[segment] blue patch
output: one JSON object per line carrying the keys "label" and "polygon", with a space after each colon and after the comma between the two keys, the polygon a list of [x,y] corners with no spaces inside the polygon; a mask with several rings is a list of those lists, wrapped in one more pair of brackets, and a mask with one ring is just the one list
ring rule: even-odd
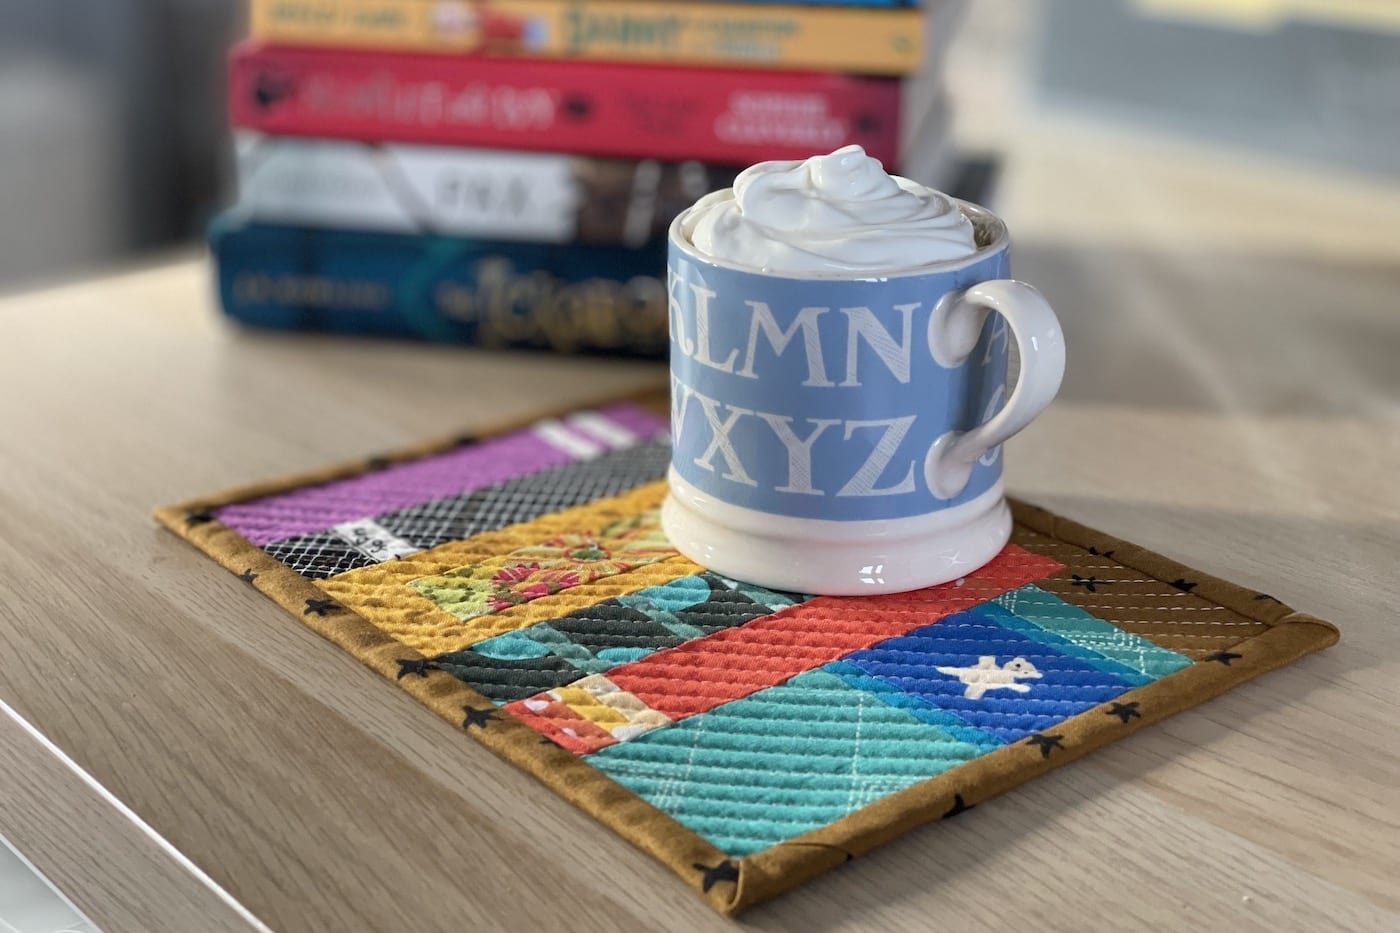
{"label": "blue patch", "polygon": [[[1050,728],[1074,715],[1111,700],[1135,686],[1132,682],[998,624],[988,613],[969,610],[848,656],[843,660],[936,708],[955,714],[966,723],[1010,743]],[[1007,667],[1021,669],[1014,678]]]}

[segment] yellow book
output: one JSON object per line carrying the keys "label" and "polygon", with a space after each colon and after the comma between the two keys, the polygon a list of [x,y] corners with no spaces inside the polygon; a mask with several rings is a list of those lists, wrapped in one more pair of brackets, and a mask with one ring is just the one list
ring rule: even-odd
{"label": "yellow book", "polygon": [[516,56],[826,71],[894,75],[910,73],[920,66],[923,44],[922,13],[917,9],[881,9],[757,3],[642,0],[251,0],[251,24],[253,37],[277,43],[444,53],[480,53]]}

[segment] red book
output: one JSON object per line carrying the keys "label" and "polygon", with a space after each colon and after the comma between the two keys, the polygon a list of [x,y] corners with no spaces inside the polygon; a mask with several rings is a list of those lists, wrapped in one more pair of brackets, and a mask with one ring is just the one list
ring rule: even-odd
{"label": "red book", "polygon": [[900,90],[898,79],[815,73],[565,62],[293,48],[246,43],[234,49],[231,60],[231,114],[234,125],[271,134],[341,138],[371,142],[416,142],[468,147],[526,149],[594,155],[744,165],[768,159],[800,159],[856,142],[893,170],[897,157]]}

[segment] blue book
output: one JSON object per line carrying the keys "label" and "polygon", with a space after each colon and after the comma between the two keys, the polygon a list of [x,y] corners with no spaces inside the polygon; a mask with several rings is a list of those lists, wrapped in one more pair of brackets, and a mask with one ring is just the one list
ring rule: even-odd
{"label": "blue book", "polygon": [[251,326],[431,340],[494,347],[523,347],[571,353],[604,353],[663,358],[668,348],[665,239],[658,239],[640,248],[511,242],[453,237],[318,229],[249,223],[232,211],[214,220],[209,233],[223,309],[231,318]]}

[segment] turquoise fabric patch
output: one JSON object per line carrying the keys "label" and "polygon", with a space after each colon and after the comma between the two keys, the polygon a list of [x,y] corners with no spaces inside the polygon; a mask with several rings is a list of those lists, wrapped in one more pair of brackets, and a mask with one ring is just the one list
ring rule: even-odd
{"label": "turquoise fabric patch", "polygon": [[1191,665],[1191,659],[1164,648],[1106,622],[1034,585],[1028,585],[1002,595],[993,601],[1018,618],[1074,644],[1125,666],[1151,679],[1158,679]]}
{"label": "turquoise fabric patch", "polygon": [[833,673],[819,670],[802,673],[785,683],[588,755],[588,762],[734,857],[746,856],[836,820],[878,799],[980,756],[986,747],[957,739],[952,734],[843,681]]}
{"label": "turquoise fabric patch", "polygon": [[545,652],[554,654],[580,670],[593,674],[603,674],[614,665],[600,659],[587,649],[575,643],[563,634],[546,623],[537,623],[514,634],[535,642]]}
{"label": "turquoise fabric patch", "polygon": [[666,584],[617,597],[620,604],[643,613],[653,621],[664,626],[679,637],[686,640],[703,637],[706,633],[700,627],[682,622],[675,614],[700,604],[711,595],[712,591],[709,585],[697,575],[672,581]]}
{"label": "turquoise fabric patch", "polygon": [[550,653],[550,649],[532,636],[527,637],[527,633],[517,631],[498,636],[479,642],[471,648],[484,657],[501,660],[522,660],[543,657]]}
{"label": "turquoise fabric patch", "polygon": [[798,594],[774,591],[753,584],[722,577],[717,577],[723,584],[771,610],[776,611],[804,602],[812,598],[811,594]]}
{"label": "turquoise fabric patch", "polygon": [[1049,630],[1014,615],[1006,609],[994,603],[988,603],[977,607],[971,611],[991,620],[1000,626],[1020,633],[1040,644],[1053,648],[1065,655],[1076,658],[1102,671],[1113,674],[1131,685],[1140,686],[1151,682],[1154,678],[1090,649],[1070,641]]}
{"label": "turquoise fabric patch", "polygon": [[617,598],[619,604],[640,613],[682,639],[700,638],[724,629],[735,627],[765,615],[778,608],[785,608],[801,598],[735,582],[707,572],[679,579]]}
{"label": "turquoise fabric patch", "polygon": [[650,648],[609,648],[598,651],[596,655],[598,661],[602,662],[605,670],[617,666],[639,660],[654,652]]}
{"label": "turquoise fabric patch", "polygon": [[661,585],[618,597],[620,603],[646,613],[654,618],[656,612],[673,613],[683,611],[709,599],[713,591],[709,582],[697,575],[680,578]]}

